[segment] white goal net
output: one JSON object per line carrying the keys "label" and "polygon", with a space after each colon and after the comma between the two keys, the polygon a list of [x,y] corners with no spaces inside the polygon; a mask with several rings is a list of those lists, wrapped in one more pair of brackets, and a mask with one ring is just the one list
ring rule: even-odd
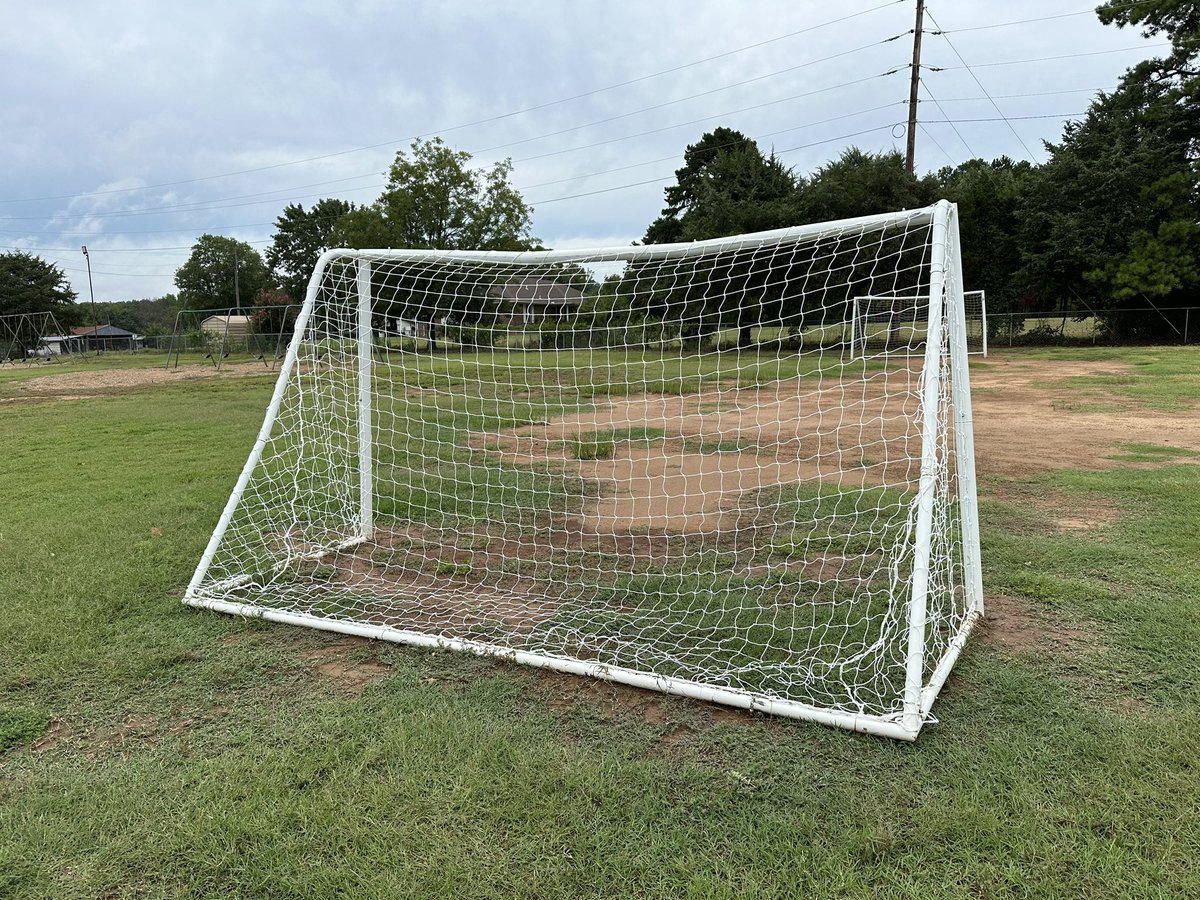
{"label": "white goal net", "polygon": [[[206,608],[423,646],[461,650],[899,738],[915,738],[976,617],[982,613],[966,332],[955,208],[945,201],[931,208],[689,244],[521,253],[413,250],[333,250],[317,264],[258,439],[187,591],[186,602]],[[901,346],[852,339],[855,297],[904,296],[914,323]]]}

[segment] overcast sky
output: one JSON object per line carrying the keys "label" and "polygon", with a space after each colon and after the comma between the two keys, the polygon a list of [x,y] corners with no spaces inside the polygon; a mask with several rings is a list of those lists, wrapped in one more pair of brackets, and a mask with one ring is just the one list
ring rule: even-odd
{"label": "overcast sky", "polygon": [[[9,3],[0,37],[4,138],[0,145],[0,250],[25,249],[61,265],[84,300],[88,281],[80,244],[89,246],[97,301],[154,297],[174,290],[173,275],[200,233],[232,235],[265,251],[282,207],[335,196],[363,204],[377,198],[394,155],[417,137],[439,135],[485,164],[511,156],[515,183],[534,208],[534,233],[550,247],[625,244],[640,237],[662,206],[662,193],[688,144],[719,125],[740,129],[801,173],[807,174],[852,144],[874,152],[903,147],[915,0],[519,0],[356,2],[125,0],[102,2]],[[1083,0],[929,0],[923,55],[924,76],[916,166],[923,173],[976,156],[1043,160],[1042,141],[1058,139],[1064,119],[1082,113],[1097,90],[1110,90],[1126,67],[1163,49],[1134,31],[1102,26]]]}

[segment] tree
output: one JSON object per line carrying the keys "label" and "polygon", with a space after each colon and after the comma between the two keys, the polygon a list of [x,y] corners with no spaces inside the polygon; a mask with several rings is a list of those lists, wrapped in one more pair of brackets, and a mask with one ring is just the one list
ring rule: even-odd
{"label": "tree", "polygon": [[100,321],[143,335],[157,335],[170,334],[173,329],[179,306],[178,298],[171,293],[160,298],[97,303],[97,314]]}
{"label": "tree", "polygon": [[77,296],[61,268],[34,255],[19,251],[0,253],[0,315],[42,312],[52,312],[67,319],[72,319],[72,306]]}
{"label": "tree", "polygon": [[296,303],[285,293],[263,289],[255,299],[255,306],[259,307],[250,317],[250,329],[254,334],[278,336],[291,334],[298,312]]}
{"label": "tree", "polygon": [[[676,171],[676,183],[665,189],[666,205],[661,215],[648,227],[645,237],[646,244],[701,240],[794,225],[797,179],[772,153],[765,158],[754,141],[736,130],[720,127],[686,148],[683,166]],[[666,285],[650,281],[649,296],[630,299],[639,308],[660,310],[663,316],[680,322],[681,338],[695,337],[701,345],[711,333],[730,326],[739,328],[738,346],[749,345],[752,327],[767,318],[767,311],[776,309],[778,297],[768,284],[768,273],[752,265],[748,260],[731,258],[704,265],[682,278],[677,271]],[[633,283],[640,282],[640,271],[629,272]]]}
{"label": "tree", "polygon": [[268,269],[260,254],[248,244],[229,237],[203,234],[193,247],[189,259],[176,272],[175,281],[181,306],[188,309],[230,309],[253,305],[252,300],[270,281]]}
{"label": "tree", "polygon": [[676,170],[676,183],[665,188],[666,205],[660,216],[648,227],[644,240],[648,244],[698,240],[792,225],[795,217],[794,202],[797,186],[796,177],[772,154],[764,158],[755,142],[737,130],[719,127],[685,149],[683,166]]}
{"label": "tree", "polygon": [[[335,226],[332,239],[336,245],[363,248],[458,249],[514,251],[530,249],[537,243],[531,236],[531,209],[510,182],[512,162],[504,160],[485,170],[471,167],[471,154],[451,149],[439,137],[428,141],[415,140],[411,146],[411,158],[402,151],[396,155],[385,191],[374,204],[350,211]],[[402,308],[377,310],[378,317],[420,318],[428,324],[430,352],[436,351],[437,320],[447,318],[470,324],[485,321],[496,313],[483,279],[478,279],[456,291],[441,291],[436,308],[421,298],[401,304]],[[430,294],[408,276],[391,275],[386,294],[393,297],[424,298]]]}
{"label": "tree", "polygon": [[920,179],[904,171],[904,157],[897,151],[876,154],[850,146],[835,160],[821,167],[801,185],[799,197],[799,222],[821,222],[929,206],[938,200],[938,179],[930,174]]}
{"label": "tree", "polygon": [[338,222],[333,232],[336,243],[352,247],[434,249],[517,250],[530,249],[531,209],[509,181],[512,169],[511,160],[500,161],[487,171],[471,167],[471,154],[451,149],[439,137],[428,141],[415,140],[411,146],[411,159],[401,150],[392,165],[387,186],[377,202],[350,212]]}
{"label": "tree", "polygon": [[1164,34],[1170,39],[1171,52],[1165,58],[1143,61],[1130,72],[1136,80],[1144,80],[1148,75],[1159,81],[1172,82],[1184,92],[1195,94],[1200,69],[1197,65],[1197,58],[1200,53],[1200,6],[1193,0],[1141,0],[1135,4],[1124,0],[1108,0],[1096,10],[1102,24],[1115,24],[1120,27],[1143,25],[1143,35],[1148,38]]}
{"label": "tree", "polygon": [[1066,302],[1114,310],[1103,315],[1111,329],[1123,337],[1170,338],[1182,331],[1178,315],[1164,308],[1188,303],[1198,282],[1197,253],[1200,249],[1200,201],[1193,146],[1200,122],[1197,104],[1182,101],[1177,85],[1156,77],[1148,68],[1130,70],[1116,91],[1096,98],[1083,121],[1067,123],[1061,143],[1047,145],[1051,155],[1019,209],[1024,261],[1022,277],[1032,295],[1042,303]]}
{"label": "tree", "polygon": [[336,224],[344,216],[354,210],[354,204],[339,199],[328,198],[317,201],[307,212],[301,204],[289,204],[276,221],[276,233],[266,255],[266,263],[271,269],[276,283],[281,290],[296,302],[303,300],[309,279],[318,256],[333,245],[332,238]]}
{"label": "tree", "polygon": [[963,267],[968,283],[967,290],[982,289],[986,291],[989,312],[1002,312],[1014,308],[1022,293],[1017,277],[1022,261],[1019,233],[1018,207],[1036,177],[1036,169],[1031,163],[1002,157],[989,163],[981,159],[972,159],[957,166],[944,168],[938,174],[941,196],[958,204]]}

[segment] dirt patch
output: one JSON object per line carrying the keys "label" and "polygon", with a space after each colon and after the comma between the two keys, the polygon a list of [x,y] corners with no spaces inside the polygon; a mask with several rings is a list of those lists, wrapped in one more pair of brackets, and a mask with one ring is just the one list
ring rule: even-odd
{"label": "dirt patch", "polygon": [[54,718],[43,734],[31,746],[31,751],[38,754],[46,752],[71,739],[74,733],[72,728],[65,720]]}
{"label": "dirt patch", "polygon": [[122,748],[132,742],[150,739],[158,733],[160,720],[156,714],[128,714],[117,727],[100,727],[87,736],[87,754],[92,756]]}
{"label": "dirt patch", "polygon": [[[1129,399],[1105,392],[1102,386],[1089,387],[1089,402],[1065,409],[1062,400],[1075,398],[1077,390],[1069,385],[1072,378],[1128,375],[1135,370],[1122,363],[1007,359],[1002,356],[988,359],[987,367],[971,372],[977,469],[983,477],[991,474],[1018,476],[1065,468],[1103,470],[1136,464],[1108,458],[1120,454],[1124,445],[1152,440],[1170,447],[1200,451],[1200,417],[1138,408]],[[1197,461],[1179,457],[1170,462]]]}
{"label": "dirt patch", "polygon": [[343,692],[350,696],[357,696],[370,681],[388,674],[391,670],[390,666],[372,661],[331,660],[314,666],[314,670],[320,675],[332,679]]}
{"label": "dirt patch", "polygon": [[104,369],[39,376],[20,383],[20,389],[26,396],[62,399],[86,399],[143,387],[202,379],[233,378],[273,374],[259,362],[226,365],[219,371],[212,367],[188,366],[172,369],[162,367],[118,369]]}
{"label": "dirt patch", "polygon": [[[604,495],[581,514],[586,530],[599,533],[660,527],[680,532],[710,531],[726,526],[747,493],[786,484],[824,482],[841,489],[874,486],[915,487],[918,449],[908,424],[916,413],[915,374],[903,369],[884,378],[816,382],[796,378],[758,387],[709,390],[689,397],[650,395],[619,398],[596,411],[562,417],[544,424],[479,435],[473,445],[508,464],[531,465],[557,464],[605,486]],[[658,430],[666,431],[662,440],[614,442],[610,459],[577,459],[571,456],[577,445],[599,435]]]}
{"label": "dirt patch", "polygon": [[1089,656],[1104,652],[1105,648],[1092,632],[1075,625],[1068,625],[1046,613],[1036,609],[1021,599],[1001,594],[986,597],[986,615],[980,627],[981,634],[987,642],[1009,651],[1036,653],[1049,653],[1070,657]]}
{"label": "dirt patch", "polygon": [[1108,527],[1116,523],[1121,518],[1121,512],[1113,501],[1105,497],[1079,494],[1069,494],[1048,488],[1041,484],[1031,484],[1013,480],[1004,480],[992,478],[989,483],[1004,500],[1017,505],[1030,507],[1041,513],[1052,527],[1067,531],[1088,531]]}
{"label": "dirt patch", "polygon": [[391,673],[391,667],[375,660],[349,658],[348,655],[370,645],[368,639],[353,637],[340,638],[325,646],[304,652],[300,656],[307,661],[314,662],[313,670],[323,677],[331,679],[342,692],[349,696],[356,696],[372,681]]}
{"label": "dirt patch", "polygon": [[[672,713],[673,706],[682,712],[700,713],[712,723],[726,722],[743,725],[755,723],[759,717],[755,713],[715,703],[705,703],[598,679],[567,674],[539,668],[538,673],[539,686],[549,694],[548,705],[554,710],[566,711],[581,705],[607,719],[614,720],[633,716],[651,725],[665,725],[675,717]],[[694,730],[687,726],[673,725],[664,731],[664,741],[680,740],[680,732],[689,733]]]}
{"label": "dirt patch", "polygon": [[[919,376],[915,370],[901,369],[863,379],[789,380],[748,388],[719,388],[688,396],[647,395],[618,398],[594,411],[561,417],[545,423],[476,436],[473,447],[511,465],[554,466],[602,484],[602,496],[581,513],[585,530],[596,533],[664,527],[679,532],[694,533],[738,527],[731,519],[749,493],[788,484],[825,483],[836,489],[881,486],[912,490],[919,475],[920,434],[911,423],[917,412]],[[1200,452],[1200,418],[1148,410],[1090,385],[1088,399],[1110,401],[1063,410],[1061,400],[1077,393],[1071,379],[1133,375],[1125,363],[1006,359],[1000,356],[972,373],[976,467],[981,476],[1020,477],[1060,468],[1104,470],[1133,463],[1116,458],[1124,446],[1151,438],[1169,447]],[[1057,527],[1082,530],[1111,522],[1116,514],[1100,507],[1056,518]],[[581,447],[606,435],[614,435],[606,459],[579,459]],[[622,440],[619,435],[662,432],[662,438]],[[1173,456],[1171,462],[1200,460]]]}
{"label": "dirt patch", "polygon": [[[332,581],[370,596],[386,597],[386,602],[356,610],[357,621],[459,639],[494,640],[497,636],[529,632],[558,612],[554,575],[563,576],[553,557],[555,543],[542,544],[536,534],[499,539],[485,551],[473,547],[491,544],[487,536],[447,532],[415,526],[377,531],[374,541],[331,559]],[[549,566],[542,578],[511,571],[518,566]]]}

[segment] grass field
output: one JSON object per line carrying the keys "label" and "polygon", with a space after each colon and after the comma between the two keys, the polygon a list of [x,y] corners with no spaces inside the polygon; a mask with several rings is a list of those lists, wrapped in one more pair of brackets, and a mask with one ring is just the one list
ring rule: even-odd
{"label": "grass field", "polygon": [[[0,454],[5,472],[0,547],[0,896],[29,897],[763,897],[1198,896],[1200,892],[1200,478],[1194,450],[1149,433],[1070,456],[1078,466],[999,474],[980,468],[984,571],[991,621],[964,653],[918,743],[905,745],[474,659],[199,613],[178,602],[259,425],[272,382],[270,374],[72,389],[68,400],[26,391],[27,381],[71,367],[0,368]],[[1067,420],[1143,411],[1167,427],[1198,415],[1200,362],[1189,348],[1030,352],[980,364],[981,374],[1005,361],[1044,376],[1044,391]],[[715,354],[694,366],[662,371],[664,389],[733,377]],[[420,359],[411,377],[476,377],[487,359]],[[526,389],[557,361],[581,366],[590,355],[528,354]],[[737,371],[752,383],[796,371],[795,360],[766,359]],[[570,451],[580,458],[605,458],[617,440],[652,440],[656,435],[603,435]],[[1095,374],[1057,376],[1063,360],[1096,363]]]}

